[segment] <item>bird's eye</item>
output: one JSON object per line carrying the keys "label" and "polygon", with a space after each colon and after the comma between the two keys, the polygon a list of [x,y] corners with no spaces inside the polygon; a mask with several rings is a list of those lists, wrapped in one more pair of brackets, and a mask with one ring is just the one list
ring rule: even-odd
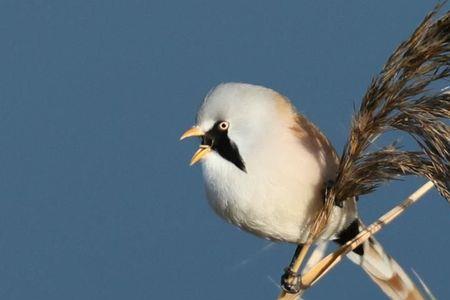
{"label": "bird's eye", "polygon": [[223,131],[227,130],[229,127],[229,123],[225,121],[223,121],[218,124],[218,128]]}

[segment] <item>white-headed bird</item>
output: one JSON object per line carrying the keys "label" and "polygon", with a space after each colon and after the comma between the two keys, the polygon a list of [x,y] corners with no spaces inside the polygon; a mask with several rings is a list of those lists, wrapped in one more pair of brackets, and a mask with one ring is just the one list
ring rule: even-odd
{"label": "white-headed bird", "polygon": [[[324,193],[327,183],[335,179],[339,161],[335,151],[331,144],[318,128],[296,111],[288,99],[275,91],[265,87],[241,83],[226,83],[216,87],[206,97],[198,113],[196,125],[184,133],[181,138],[196,136],[201,137],[201,145],[192,158],[191,163],[201,162],[208,201],[216,213],[225,220],[253,234],[273,241],[300,244],[306,243],[313,220],[324,203]],[[395,261],[387,255],[381,246],[372,238],[349,255],[352,260],[363,268],[387,294],[395,299],[422,299],[414,296],[420,295],[412,282]],[[355,198],[335,206],[327,226],[319,239],[330,240],[343,244],[358,234],[360,229]]]}
{"label": "white-headed bird", "polygon": [[[450,201],[450,93],[444,88],[450,77],[450,11],[436,19],[439,7],[430,13],[409,38],[399,46],[389,58],[379,76],[372,81],[353,120],[348,140],[342,155],[338,157],[332,145],[320,130],[297,111],[288,99],[272,89],[244,83],[222,83],[207,95],[198,112],[196,124],[182,135],[182,139],[194,136],[201,137],[200,147],[193,157],[191,163],[201,162],[208,200],[215,212],[230,223],[258,236],[275,241],[302,245],[307,241],[315,219],[326,203],[333,205],[325,227],[317,238],[343,244],[355,237],[364,228],[357,214],[356,198],[371,192],[384,182],[406,175],[419,175],[431,180],[443,197]],[[398,264],[388,255],[374,238],[370,238],[347,256],[361,267],[391,299],[423,299],[419,291]],[[370,145],[378,136],[391,130],[407,133],[417,142],[419,149],[415,151],[404,151],[393,145],[370,151]],[[282,287],[289,292],[296,292],[299,287],[282,279]]]}

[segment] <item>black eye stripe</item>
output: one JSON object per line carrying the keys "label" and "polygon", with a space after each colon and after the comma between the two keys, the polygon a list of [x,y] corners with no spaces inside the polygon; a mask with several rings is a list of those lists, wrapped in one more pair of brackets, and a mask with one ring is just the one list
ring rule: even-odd
{"label": "black eye stripe", "polygon": [[219,144],[215,147],[213,145],[213,149],[217,151],[221,156],[232,163],[241,170],[245,172],[246,172],[246,170],[244,162],[235,143],[231,142],[227,136],[227,140]]}
{"label": "black eye stripe", "polygon": [[239,152],[237,145],[229,139],[228,134],[228,130],[229,124],[227,123],[226,129],[221,129],[222,123],[227,121],[220,121],[216,122],[212,129],[208,131],[202,139],[202,144],[210,146],[214,150],[225,159],[232,163],[237,167],[244,172],[246,172],[245,164]]}
{"label": "black eye stripe", "polygon": [[204,145],[212,146],[213,142],[213,140],[210,136],[209,134],[205,134],[202,138],[202,140],[201,144]]}

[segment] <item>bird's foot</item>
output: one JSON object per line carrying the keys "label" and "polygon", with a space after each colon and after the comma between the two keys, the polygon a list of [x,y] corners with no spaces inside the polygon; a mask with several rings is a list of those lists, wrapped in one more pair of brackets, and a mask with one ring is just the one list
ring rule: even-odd
{"label": "bird's foot", "polygon": [[299,293],[302,289],[301,279],[301,275],[295,272],[290,268],[286,268],[284,273],[281,278],[281,286],[282,288],[286,293],[295,294]]}

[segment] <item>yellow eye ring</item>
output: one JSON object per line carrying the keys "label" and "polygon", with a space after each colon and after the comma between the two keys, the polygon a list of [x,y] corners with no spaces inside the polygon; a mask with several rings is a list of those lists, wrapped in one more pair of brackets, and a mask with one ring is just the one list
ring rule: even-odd
{"label": "yellow eye ring", "polygon": [[218,128],[223,131],[228,130],[229,126],[229,122],[225,121],[223,121],[218,124]]}

